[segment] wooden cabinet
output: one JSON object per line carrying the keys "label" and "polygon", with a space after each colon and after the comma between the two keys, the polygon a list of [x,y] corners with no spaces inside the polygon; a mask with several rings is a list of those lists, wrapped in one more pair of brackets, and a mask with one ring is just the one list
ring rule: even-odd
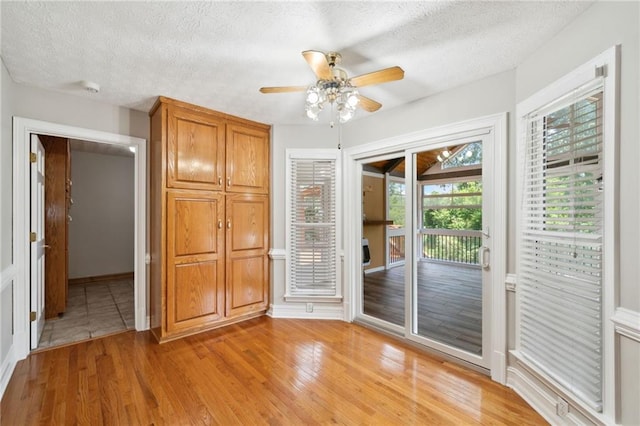
{"label": "wooden cabinet", "polygon": [[151,175],[150,207],[151,221],[150,315],[152,332],[160,342],[264,314],[268,306],[269,288],[269,126],[162,97],[151,111],[150,171]]}
{"label": "wooden cabinet", "polygon": [[171,191],[167,193],[167,283],[166,287],[167,309],[167,332],[177,332],[217,321],[224,317],[224,232],[223,228],[224,214],[224,195],[201,193],[194,191],[183,192]]}
{"label": "wooden cabinet", "polygon": [[269,169],[260,165],[269,164],[269,134],[262,130],[231,124],[227,126],[227,144],[226,183],[228,192],[252,193],[267,194],[269,190]]}
{"label": "wooden cabinet", "polygon": [[268,236],[269,220],[269,201],[267,195],[255,195],[235,194],[227,196],[226,215],[227,219],[226,248],[226,314],[230,316],[245,314],[266,309],[268,301],[269,266],[268,261],[269,240]]}
{"label": "wooden cabinet", "polygon": [[167,120],[167,168],[168,176],[167,187],[172,188],[223,190],[225,167],[225,124],[223,119],[213,116],[170,105],[168,109]]}

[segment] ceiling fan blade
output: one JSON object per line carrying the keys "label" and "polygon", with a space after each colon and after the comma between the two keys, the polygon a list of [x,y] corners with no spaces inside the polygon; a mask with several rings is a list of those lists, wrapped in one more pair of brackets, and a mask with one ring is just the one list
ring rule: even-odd
{"label": "ceiling fan blade", "polygon": [[263,87],[259,89],[260,92],[265,94],[270,93],[282,93],[295,92],[299,92],[307,90],[308,86],[285,86],[283,87]]}
{"label": "ceiling fan blade", "polygon": [[369,98],[362,95],[358,94],[359,104],[360,107],[365,110],[369,112],[374,112],[381,108],[382,104],[379,103]]}
{"label": "ceiling fan blade", "polygon": [[350,82],[353,86],[360,87],[370,85],[383,83],[403,79],[404,75],[404,71],[398,66],[392,67],[365,74],[351,78]]}
{"label": "ceiling fan blade", "polygon": [[316,75],[318,79],[323,80],[330,80],[334,77],[329,66],[326,56],[323,52],[308,50],[301,53],[309,65]]}

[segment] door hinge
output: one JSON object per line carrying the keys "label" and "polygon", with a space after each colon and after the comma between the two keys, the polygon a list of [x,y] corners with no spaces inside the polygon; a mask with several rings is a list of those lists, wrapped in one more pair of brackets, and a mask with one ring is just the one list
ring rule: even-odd
{"label": "door hinge", "polygon": [[30,152],[30,162],[32,163],[36,163],[37,161],[37,154],[32,152]]}
{"label": "door hinge", "polygon": [[35,311],[31,311],[30,314],[30,320],[31,322],[36,321],[36,313]]}
{"label": "door hinge", "polygon": [[35,242],[37,239],[37,234],[35,232],[31,232],[30,235],[30,242]]}

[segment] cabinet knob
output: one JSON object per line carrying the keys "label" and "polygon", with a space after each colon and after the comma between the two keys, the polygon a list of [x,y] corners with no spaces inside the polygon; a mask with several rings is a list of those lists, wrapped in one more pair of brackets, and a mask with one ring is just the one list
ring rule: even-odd
{"label": "cabinet knob", "polygon": [[218,178],[218,185],[221,186],[222,186],[223,182],[222,183],[222,178],[220,175]]}
{"label": "cabinet knob", "polygon": [[231,229],[231,222],[229,219],[227,222],[227,229]]}
{"label": "cabinet knob", "polygon": [[218,223],[218,229],[222,229],[222,227],[223,225],[221,220],[219,220]]}
{"label": "cabinet knob", "polygon": [[227,186],[230,187],[231,185],[231,179],[229,176],[227,179]]}

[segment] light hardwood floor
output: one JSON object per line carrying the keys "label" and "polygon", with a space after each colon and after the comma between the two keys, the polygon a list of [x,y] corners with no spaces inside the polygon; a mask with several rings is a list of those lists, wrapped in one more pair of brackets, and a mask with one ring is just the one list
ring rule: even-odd
{"label": "light hardwood floor", "polygon": [[339,321],[277,319],[262,317],[256,319],[160,345],[154,343],[149,333],[132,331],[33,354],[18,364],[1,404],[1,425],[64,424],[110,425],[263,424],[385,424],[402,425],[471,424],[524,425],[545,424],[544,420],[511,390],[492,381],[487,377],[420,351],[360,326]]}

